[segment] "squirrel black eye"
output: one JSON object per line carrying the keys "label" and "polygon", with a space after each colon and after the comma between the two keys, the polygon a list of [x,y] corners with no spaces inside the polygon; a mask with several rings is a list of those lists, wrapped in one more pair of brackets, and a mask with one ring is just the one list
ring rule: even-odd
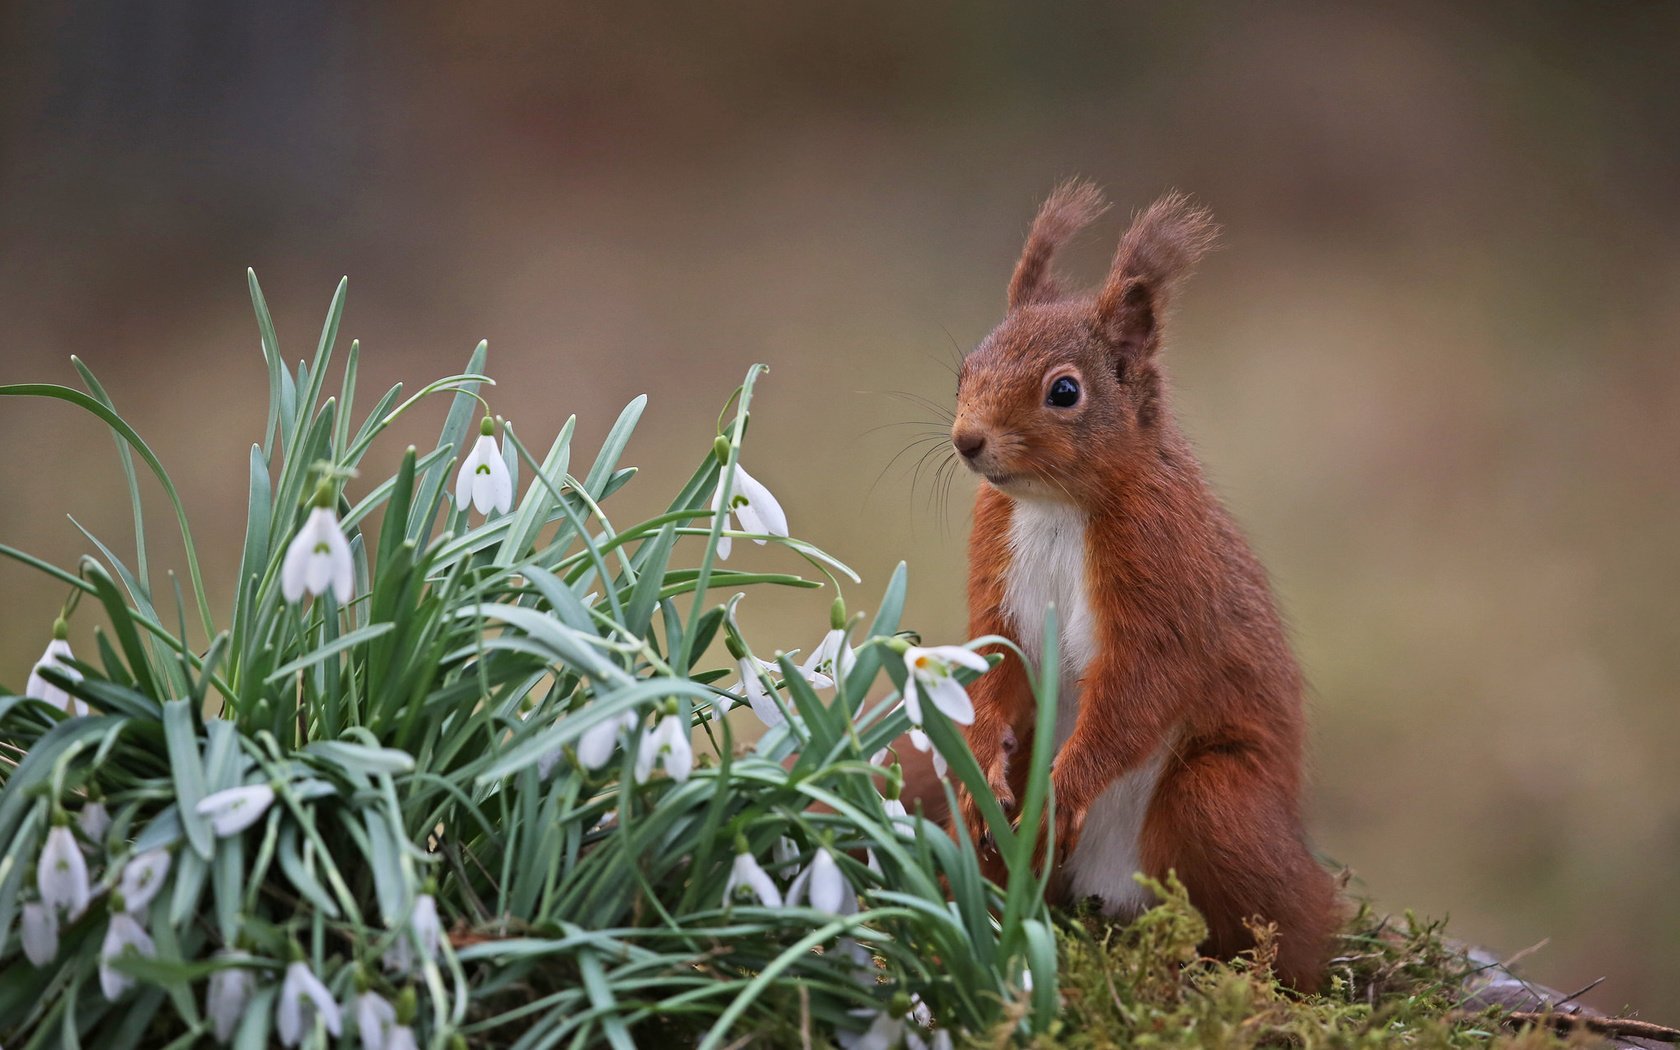
{"label": "squirrel black eye", "polygon": [[1070,376],[1063,376],[1054,381],[1046,397],[1046,404],[1060,408],[1068,408],[1074,406],[1080,400],[1080,387],[1078,382]]}

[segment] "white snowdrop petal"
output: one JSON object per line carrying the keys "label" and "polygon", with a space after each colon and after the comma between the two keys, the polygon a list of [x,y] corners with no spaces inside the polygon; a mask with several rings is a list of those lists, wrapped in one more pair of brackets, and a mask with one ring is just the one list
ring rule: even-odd
{"label": "white snowdrop petal", "polygon": [[388,1039],[389,1032],[396,1025],[396,1013],[393,1005],[377,993],[366,991],[357,996],[355,1003],[355,1014],[357,1031],[363,1050],[385,1050],[389,1046]]}
{"label": "white snowdrop petal", "polygon": [[43,903],[34,901],[24,904],[21,910],[21,926],[20,937],[25,955],[34,966],[43,967],[55,959],[58,949],[58,918],[55,910]]}
{"label": "white snowdrop petal", "polygon": [[[718,541],[716,548],[717,555],[719,559],[727,559],[730,555],[732,548],[732,538],[727,535],[720,535]],[[730,528],[730,525],[726,518],[725,529]]]}
{"label": "white snowdrop petal", "polygon": [[274,789],[265,783],[225,789],[206,797],[197,804],[196,811],[210,819],[214,831],[220,838],[240,834],[262,817],[274,800]]}
{"label": "white snowdrop petal", "polygon": [[606,765],[613,756],[622,724],[620,719],[614,718],[597,724],[584,731],[579,737],[576,749],[578,760],[586,769],[596,770]]}
{"label": "white snowdrop petal", "polygon": [[142,913],[148,904],[155,898],[168,874],[171,858],[167,850],[157,849],[137,855],[126,864],[122,873],[119,889],[123,899],[124,910],[135,915]]}
{"label": "white snowdrop petal", "polygon": [[[217,1041],[226,1044],[231,1040],[245,1013],[254,990],[254,979],[251,971],[243,967],[230,967],[214,971],[209,980],[206,1001],[206,1012],[211,1022],[213,1034]],[[216,953],[219,958],[248,958],[242,954],[223,951]]]}
{"label": "white snowdrop petal", "polygon": [[971,725],[976,714],[972,702],[963,686],[952,678],[941,678],[932,683],[929,688],[929,698],[938,709],[954,722],[963,725]]}
{"label": "white snowdrop petal", "polygon": [[383,1050],[419,1050],[414,1031],[408,1026],[395,1026],[390,1031],[385,1041]]}
{"label": "white snowdrop petal", "polygon": [[809,892],[811,907],[834,914],[841,914],[849,887],[830,851],[823,849],[817,852],[810,867]]}
{"label": "white snowdrop petal", "polygon": [[152,957],[156,952],[151,938],[133,917],[125,913],[118,913],[111,916],[100,954],[99,977],[102,991],[107,999],[114,1001],[133,985],[134,979],[109,964],[130,950],[144,957]]}
{"label": "white snowdrop petal", "polygon": [[907,676],[903,692],[903,704],[909,718],[912,727],[920,727],[923,723],[923,718],[916,674]]}
{"label": "white snowdrop petal", "polygon": [[85,804],[78,816],[78,824],[87,838],[96,843],[102,840],[110,825],[110,819],[107,808],[102,802],[95,801]]}
{"label": "white snowdrop petal", "polygon": [[86,861],[69,827],[59,826],[49,830],[37,864],[37,884],[42,902],[49,907],[65,913],[74,921],[87,909],[91,894]]}
{"label": "white snowdrop petal", "polygon": [[769,489],[743,469],[737,468],[736,482],[738,491],[747,498],[747,507],[751,509],[757,522],[753,531],[761,531],[770,535],[784,537],[788,536],[788,525],[784,511]]}

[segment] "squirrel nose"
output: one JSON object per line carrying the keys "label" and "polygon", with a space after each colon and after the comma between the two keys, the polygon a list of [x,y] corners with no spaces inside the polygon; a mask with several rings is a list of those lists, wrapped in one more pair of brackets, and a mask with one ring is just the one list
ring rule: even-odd
{"label": "squirrel nose", "polygon": [[953,435],[952,441],[957,451],[970,460],[981,451],[985,444],[985,438],[983,434],[971,431],[959,431]]}

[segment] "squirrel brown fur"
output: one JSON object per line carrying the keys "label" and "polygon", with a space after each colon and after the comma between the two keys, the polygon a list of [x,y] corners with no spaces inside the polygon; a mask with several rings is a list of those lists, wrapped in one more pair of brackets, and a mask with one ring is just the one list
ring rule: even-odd
{"label": "squirrel brown fur", "polygon": [[[1039,663],[1044,610],[1056,602],[1061,625],[1057,750],[1052,766],[1055,818],[1054,890],[1064,901],[1096,896],[1109,914],[1129,914],[1150,903],[1132,875],[1177,873],[1209,925],[1208,952],[1227,957],[1253,946],[1252,922],[1275,924],[1278,976],[1303,990],[1320,983],[1340,908],[1333,882],[1306,846],[1300,812],[1304,733],[1303,680],[1263,569],[1207,483],[1200,464],[1173,419],[1160,359],[1164,314],[1181,281],[1213,243],[1217,230],[1207,211],[1172,193],[1138,214],[1122,238],[1107,279],[1094,295],[1064,295],[1050,270],[1056,248],[1106,210],[1100,193],[1089,183],[1066,183],[1053,192],[1036,217],[1009,286],[1005,319],[962,363],[952,440],[963,461],[981,478],[969,548],[969,631],[1010,638]],[[1008,761],[1031,748],[1035,703],[1021,658],[996,646],[1005,658],[970,686],[977,714],[967,739],[1007,813],[1023,790],[1026,763]],[[984,822],[965,792],[959,814],[976,842],[986,842]]]}

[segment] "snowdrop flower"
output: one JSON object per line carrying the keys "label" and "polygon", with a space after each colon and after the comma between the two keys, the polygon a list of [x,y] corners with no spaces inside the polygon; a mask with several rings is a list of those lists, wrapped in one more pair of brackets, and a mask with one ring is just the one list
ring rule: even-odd
{"label": "snowdrop flower", "polygon": [[358,995],[355,1001],[355,1014],[357,1030],[363,1050],[386,1050],[390,1045],[390,1033],[396,1026],[396,1008],[387,1000],[370,989]]}
{"label": "snowdrop flower", "polygon": [[78,823],[83,833],[89,840],[97,843],[102,840],[110,825],[110,818],[106,807],[102,801],[95,800],[85,804],[78,815]]}
{"label": "snowdrop flower", "polygon": [[305,961],[298,959],[288,964],[276,1006],[276,1026],[282,1043],[286,1046],[298,1046],[307,1032],[312,1031],[318,1017],[329,1033],[335,1037],[341,1033],[341,1010],[325,985],[309,969]]}
{"label": "snowdrop flower", "polygon": [[223,838],[239,834],[259,820],[275,800],[274,788],[267,784],[253,784],[218,791],[202,799],[196,806],[196,812],[209,818],[215,835]]}
{"label": "snowdrop flower", "polygon": [[731,691],[744,693],[753,712],[768,727],[772,728],[785,722],[785,717],[759,672],[777,674],[780,669],[778,664],[747,655],[743,655],[737,659],[737,666],[742,677]]}
{"label": "snowdrop flower", "polygon": [[156,849],[137,855],[126,864],[123,870],[119,888],[125,911],[132,915],[140,915],[160,890],[170,868],[170,855],[166,850]]}
{"label": "snowdrop flower", "polygon": [[[118,906],[112,915],[100,952],[99,974],[100,986],[107,1000],[114,1001],[122,996],[134,983],[134,979],[109,964],[131,950],[144,957],[152,957],[156,951],[151,939],[136,919]],[[117,895],[113,895],[113,905],[120,905]]]}
{"label": "snowdrop flower", "polygon": [[785,836],[779,836],[772,847],[772,859],[778,867],[778,872],[784,879],[793,877],[797,874],[798,868],[795,862],[800,852],[796,844],[790,839]]}
{"label": "snowdrop flower", "polygon": [[58,919],[56,910],[42,902],[32,901],[23,905],[21,911],[21,940],[25,955],[34,966],[41,967],[52,961],[56,956],[58,948]]}
{"label": "snowdrop flower", "polygon": [[840,682],[850,672],[856,661],[855,650],[846,644],[846,611],[843,599],[837,597],[831,605],[831,628],[801,667],[802,674],[816,686],[819,678],[828,680],[823,685]]}
{"label": "snowdrop flower", "polygon": [[618,716],[599,723],[584,731],[578,739],[576,751],[578,761],[585,769],[598,770],[611,760],[621,735],[639,726],[641,716],[633,710],[627,710]]}
{"label": "snowdrop flower", "polygon": [[513,493],[511,476],[504,457],[494,438],[495,422],[488,414],[482,421],[479,436],[472,450],[462,462],[457,480],[455,494],[457,507],[464,510],[469,502],[482,515],[488,516],[492,509],[505,514],[511,509]]}
{"label": "snowdrop flower", "polygon": [[[215,970],[210,977],[206,999],[206,1013],[211,1022],[213,1034],[217,1041],[224,1044],[229,1042],[245,1013],[255,990],[253,971],[241,965]],[[244,953],[223,950],[216,953],[216,958],[246,960],[252,958]]]}
{"label": "snowdrop flower", "polygon": [[930,738],[919,728],[913,726],[908,734],[912,744],[918,751],[925,753],[931,753],[933,766],[937,777],[944,778],[948,771],[948,764],[943,756],[934,746]]}
{"label": "snowdrop flower", "polygon": [[963,686],[954,677],[955,667],[960,666],[983,672],[989,667],[986,657],[960,646],[909,647],[904,652],[904,663],[908,673],[904,691],[904,702],[913,726],[920,727],[923,723],[921,702],[924,693],[934,706],[954,722],[964,725],[972,724],[974,717],[973,705]]}
{"label": "snowdrop flower", "polygon": [[[419,958],[436,960],[441,946],[442,930],[433,893],[429,888],[416,897],[406,930],[400,931],[384,957],[383,964],[388,971],[404,974],[412,973]],[[417,945],[419,949],[419,956],[415,950]]]}
{"label": "snowdrop flower", "polygon": [[418,1050],[418,1044],[412,1028],[406,1025],[397,1025],[391,1029],[381,1050]]}
{"label": "snowdrop flower", "polygon": [[924,1032],[911,1018],[919,1019],[926,1008],[922,1006],[908,1017],[885,1010],[872,1012],[866,1009],[851,1010],[850,1015],[869,1022],[867,1029],[861,1033],[844,1029],[836,1033],[836,1039],[843,1050],[895,1050],[901,1046],[906,1050],[950,1050],[952,1039],[948,1030],[942,1029],[931,1033],[931,1037],[924,1037]]}
{"label": "snowdrop flower", "polygon": [[676,713],[668,713],[660,719],[656,726],[645,731],[636,757],[634,774],[636,783],[645,783],[651,775],[656,762],[662,766],[669,777],[679,783],[686,781],[692,769],[693,761],[689,727]]}
{"label": "snowdrop flower", "polygon": [[759,864],[743,839],[737,839],[737,852],[730,876],[725,886],[724,899],[725,906],[738,899],[755,899],[765,907],[780,908],[783,903],[782,895],[768,874]]}
{"label": "snowdrop flower", "polygon": [[53,635],[41,658],[34,666],[26,684],[25,696],[48,703],[74,716],[87,715],[87,705],[78,699],[72,697],[62,688],[47,681],[40,673],[44,668],[52,668],[61,675],[73,681],[81,681],[82,675],[65,661],[74,656],[67,640],[67,622],[61,617],[54,622]]}
{"label": "snowdrop flower", "polygon": [[66,912],[71,920],[78,918],[88,906],[91,894],[86,862],[70,828],[63,823],[50,829],[38,861],[37,881],[42,903],[50,909]]}
{"label": "snowdrop flower", "polygon": [[[734,475],[729,507],[725,511],[722,506],[723,480],[721,476],[712,501],[712,511],[724,513],[724,529],[734,528],[731,518],[738,519],[741,531],[783,537],[789,536],[786,516],[778,502],[768,489],[737,464]],[[732,539],[727,535],[720,535],[717,547],[718,556],[727,560],[732,548]],[[766,539],[754,539],[755,544],[764,545]]]}
{"label": "snowdrop flower", "polygon": [[799,874],[789,889],[786,900],[787,906],[796,906],[803,897],[812,908],[835,915],[847,915],[856,911],[855,894],[831,852],[826,846],[818,850],[807,868]]}
{"label": "snowdrop flower", "polygon": [[281,566],[281,589],[286,602],[297,603],[306,591],[318,597],[330,588],[339,604],[348,603],[352,594],[354,575],[351,552],[333,507],[330,487],[324,482],[317,492],[314,508],[289,546]]}

